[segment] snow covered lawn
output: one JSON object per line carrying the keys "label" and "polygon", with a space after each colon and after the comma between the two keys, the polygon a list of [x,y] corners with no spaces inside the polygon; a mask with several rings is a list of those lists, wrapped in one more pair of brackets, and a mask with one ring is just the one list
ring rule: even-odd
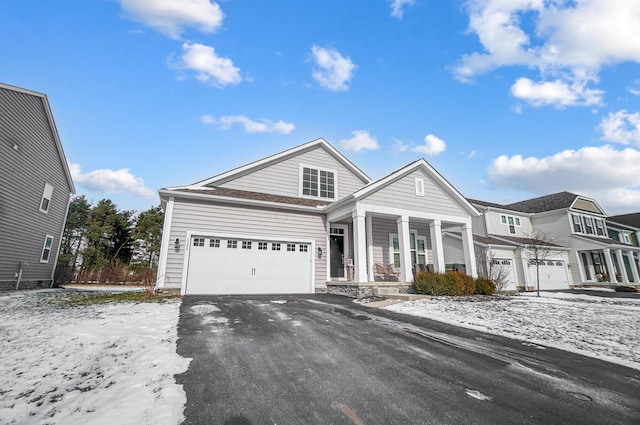
{"label": "snow covered lawn", "polygon": [[182,420],[186,397],[182,387],[175,383],[174,374],[185,372],[190,360],[176,355],[177,326],[180,302],[176,299],[158,303],[114,302],[103,304],[69,305],[66,300],[87,295],[66,290],[40,290],[5,293],[0,294],[0,424],[179,424]]}
{"label": "snow covered lawn", "polygon": [[436,297],[430,300],[420,300],[391,305],[383,308],[397,312],[429,318],[498,335],[522,340],[535,345],[542,349],[546,346],[553,347],[640,369],[640,299],[612,298],[566,293],[542,292],[540,298],[530,293],[496,299],[469,297],[458,298],[452,297]]}

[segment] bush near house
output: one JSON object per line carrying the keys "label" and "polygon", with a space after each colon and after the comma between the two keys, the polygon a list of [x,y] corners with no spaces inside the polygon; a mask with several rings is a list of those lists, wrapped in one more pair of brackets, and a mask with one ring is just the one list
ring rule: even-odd
{"label": "bush near house", "polygon": [[629,286],[624,286],[620,285],[622,286],[616,286],[615,289],[616,292],[638,292],[638,291],[635,287]]}
{"label": "bush near house", "polygon": [[484,278],[475,279],[465,274],[457,272],[447,273],[438,273],[426,271],[422,271],[417,273],[413,282],[413,288],[416,293],[427,294],[437,296],[466,296],[474,294],[489,295],[493,295],[496,289],[495,285],[491,280]]}

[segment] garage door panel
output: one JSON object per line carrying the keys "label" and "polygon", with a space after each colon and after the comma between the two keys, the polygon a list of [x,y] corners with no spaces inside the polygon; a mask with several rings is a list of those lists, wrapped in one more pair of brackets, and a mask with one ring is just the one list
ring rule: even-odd
{"label": "garage door panel", "polygon": [[541,290],[546,290],[569,289],[568,275],[565,262],[560,260],[541,260],[538,266],[536,266],[534,261],[531,262],[529,267],[531,280],[535,288],[537,285],[537,267],[539,267],[540,287]]}
{"label": "garage door panel", "polygon": [[311,282],[312,276],[312,260],[311,245],[307,243],[280,241],[267,241],[255,239],[230,239],[202,237],[192,237],[188,262],[185,294],[261,294],[308,293],[312,292]]}

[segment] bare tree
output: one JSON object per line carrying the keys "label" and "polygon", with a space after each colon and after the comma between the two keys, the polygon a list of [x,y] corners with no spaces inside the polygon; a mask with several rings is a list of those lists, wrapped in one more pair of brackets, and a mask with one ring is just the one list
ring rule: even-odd
{"label": "bare tree", "polygon": [[545,233],[540,231],[531,234],[526,239],[524,246],[528,253],[529,261],[534,263],[536,268],[536,273],[537,295],[539,298],[540,294],[540,264],[548,258],[551,254],[555,252],[556,245],[551,242],[555,239]]}
{"label": "bare tree", "polygon": [[476,249],[476,261],[478,268],[478,273],[480,277],[484,277],[491,280],[495,285],[498,292],[502,291],[508,283],[510,272],[511,274],[510,268],[504,267],[500,260],[496,258],[488,247],[480,247]]}

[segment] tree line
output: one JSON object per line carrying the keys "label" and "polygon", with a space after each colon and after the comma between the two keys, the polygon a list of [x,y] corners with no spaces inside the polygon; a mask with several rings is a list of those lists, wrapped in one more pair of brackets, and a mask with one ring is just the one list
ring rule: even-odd
{"label": "tree line", "polygon": [[116,282],[120,283],[137,282],[148,284],[155,282],[158,263],[164,215],[160,206],[151,208],[138,214],[134,211],[120,210],[110,199],[103,199],[93,206],[83,194],[73,198],[70,204],[59,254],[56,275],[56,281],[60,283],[77,282],[92,282],[99,283]]}

